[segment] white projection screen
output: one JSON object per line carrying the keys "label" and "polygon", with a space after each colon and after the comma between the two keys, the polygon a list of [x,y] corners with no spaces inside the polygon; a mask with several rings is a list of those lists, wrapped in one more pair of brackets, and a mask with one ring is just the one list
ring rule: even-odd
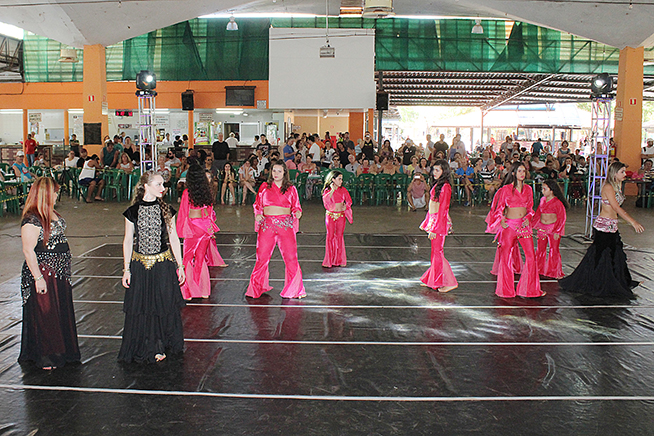
{"label": "white projection screen", "polygon": [[269,35],[269,109],[360,109],[375,108],[376,86],[374,78],[374,29],[329,29],[330,45],[335,48],[335,58],[320,58],[320,47],[326,44],[325,29],[285,28],[271,28]]}

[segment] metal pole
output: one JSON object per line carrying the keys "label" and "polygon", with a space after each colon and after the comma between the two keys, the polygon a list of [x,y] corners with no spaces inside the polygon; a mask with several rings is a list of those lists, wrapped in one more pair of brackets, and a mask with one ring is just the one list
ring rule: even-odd
{"label": "metal pole", "polygon": [[[381,150],[382,140],[383,138],[382,133],[382,129],[383,111],[378,109],[377,114],[378,121],[377,134],[378,139],[377,141],[379,149]],[[379,70],[379,92],[383,92],[383,72]]]}

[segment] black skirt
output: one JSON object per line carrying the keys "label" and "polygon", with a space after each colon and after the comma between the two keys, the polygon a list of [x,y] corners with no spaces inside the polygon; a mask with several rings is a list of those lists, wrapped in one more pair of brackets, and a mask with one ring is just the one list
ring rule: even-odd
{"label": "black skirt", "polygon": [[580,263],[572,274],[558,281],[561,289],[580,293],[596,297],[622,298],[626,299],[635,298],[632,289],[638,286],[638,282],[633,281],[627,265],[627,260],[619,232],[611,233],[604,232],[594,229],[593,242]]}
{"label": "black skirt", "polygon": [[125,314],[125,321],[122,344],[118,357],[118,361],[131,362],[155,362],[155,354],[173,354],[182,353],[184,346],[183,330],[180,309],[185,303],[182,297],[175,263],[169,260],[159,261],[148,270],[140,261],[132,260],[130,265],[131,275],[130,287],[126,290],[123,310]]}
{"label": "black skirt", "polygon": [[45,273],[44,277],[48,291],[44,294],[37,294],[34,283],[31,284],[30,295],[23,306],[23,315],[21,349],[18,361],[24,363],[29,361],[33,362],[39,367],[61,367],[68,363],[81,361],[77,335],[72,295],[72,288],[68,280]]}

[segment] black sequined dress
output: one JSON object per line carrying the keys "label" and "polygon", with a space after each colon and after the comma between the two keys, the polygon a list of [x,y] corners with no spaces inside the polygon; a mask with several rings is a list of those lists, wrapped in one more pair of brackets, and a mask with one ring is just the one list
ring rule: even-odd
{"label": "black sequined dress", "polygon": [[37,294],[35,288],[35,280],[26,263],[22,265],[21,287],[23,302],[23,315],[21,349],[18,362],[33,362],[40,367],[60,367],[70,362],[80,362],[80,356],[73,303],[71,281],[71,256],[65,232],[66,224],[63,218],[58,215],[58,220],[51,223],[51,234],[46,244],[44,240],[44,231],[41,223],[35,215],[29,215],[24,218],[20,226],[31,224],[41,229],[35,250],[40,271],[45,280],[47,290],[46,294]]}
{"label": "black sequined dress", "polygon": [[[182,353],[184,346],[183,330],[180,309],[185,304],[182,296],[177,274],[177,265],[169,247],[168,234],[161,207],[157,201],[149,202],[141,201],[128,208],[123,215],[134,224],[135,229],[133,253],[130,265],[131,277],[130,286],[126,290],[123,309],[125,316],[122,345],[117,359],[126,362],[154,362],[156,354],[173,354]],[[171,214],[175,215],[175,210],[171,207]]]}

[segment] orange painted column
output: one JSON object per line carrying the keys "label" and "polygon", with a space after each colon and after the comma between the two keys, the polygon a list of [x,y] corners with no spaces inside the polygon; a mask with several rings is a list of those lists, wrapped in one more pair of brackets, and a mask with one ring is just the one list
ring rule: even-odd
{"label": "orange painted column", "polygon": [[98,44],[94,45],[88,45],[84,47],[83,86],[83,98],[84,124],[91,123],[101,123],[100,139],[90,143],[85,134],[85,145],[90,155],[95,154],[99,154],[102,148],[102,138],[108,134],[108,109],[106,71],[105,47]]}
{"label": "orange painted column", "polygon": [[27,139],[29,123],[28,116],[28,110],[23,108],[22,113],[22,117],[23,137],[23,153],[25,150],[25,142]]}
{"label": "orange painted column", "polygon": [[188,135],[187,133],[189,140],[189,149],[194,148],[194,111],[192,110],[188,112]]}
{"label": "orange painted column", "polygon": [[364,122],[364,112],[350,112],[348,122],[348,130],[350,134],[350,138],[355,144],[359,139],[363,139],[365,129]]}
{"label": "orange painted column", "polygon": [[70,145],[69,122],[69,113],[67,109],[65,110],[64,111],[64,150],[66,153],[68,149],[65,147],[66,145]]}
{"label": "orange painted column", "polygon": [[374,109],[371,108],[367,110],[368,116],[368,121],[366,130],[370,132],[373,134],[375,126],[374,119],[375,113]]}
{"label": "orange painted column", "polygon": [[620,51],[617,93],[616,97],[614,115],[615,113],[614,136],[616,144],[616,156],[622,162],[629,165],[628,170],[636,172],[640,167],[640,160],[642,137],[642,109],[643,87],[643,71],[644,51],[643,47],[636,48],[626,47]]}

